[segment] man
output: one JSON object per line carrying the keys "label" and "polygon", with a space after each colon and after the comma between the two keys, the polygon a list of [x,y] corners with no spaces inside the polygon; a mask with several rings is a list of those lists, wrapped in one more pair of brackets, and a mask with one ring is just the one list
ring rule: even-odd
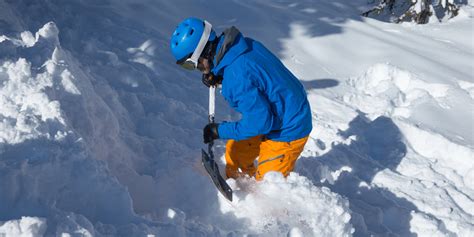
{"label": "man", "polygon": [[[204,142],[208,143],[215,139],[229,139],[226,145],[226,173],[227,177],[235,178],[246,175],[253,176],[258,180],[262,179],[267,172],[272,171],[281,172],[285,177],[294,169],[296,160],[302,151],[312,128],[312,120],[310,107],[306,97],[306,93],[302,85],[294,75],[283,65],[281,61],[259,42],[243,36],[235,27],[228,28],[218,37],[208,22],[195,18],[188,18],[178,25],[172,36],[170,44],[171,50],[179,65],[187,69],[199,69],[203,74],[202,81],[207,87],[222,84],[222,94],[230,106],[242,114],[241,120],[233,122],[213,123],[206,125],[203,130]],[[258,166],[253,165],[258,156]]]}

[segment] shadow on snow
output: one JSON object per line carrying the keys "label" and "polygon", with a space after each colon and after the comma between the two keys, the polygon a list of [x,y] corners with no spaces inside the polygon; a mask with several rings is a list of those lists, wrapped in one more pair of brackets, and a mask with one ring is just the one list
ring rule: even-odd
{"label": "shadow on snow", "polygon": [[[366,236],[370,235],[381,236],[390,236],[394,235],[405,236],[415,236],[410,230],[410,212],[418,210],[415,205],[403,198],[398,197],[385,188],[375,186],[367,187],[364,183],[370,185],[375,175],[384,169],[388,169],[396,173],[396,169],[408,150],[402,140],[403,138],[399,129],[390,118],[382,116],[372,121],[359,112],[358,116],[350,122],[349,127],[346,131],[340,131],[340,135],[346,138],[353,136],[357,137],[349,145],[343,144],[337,144],[326,154],[316,157],[303,157],[298,160],[297,172],[309,178],[317,185],[327,186],[333,191],[345,197],[349,200],[352,217],[351,222],[355,229],[354,236]],[[350,167],[353,171],[343,173],[333,182],[324,181],[325,170],[334,171],[343,167]]]}
{"label": "shadow on snow", "polygon": [[308,81],[304,81],[300,80],[306,90],[317,89],[324,89],[338,86],[339,85],[339,81],[334,79],[316,79],[314,80]]}

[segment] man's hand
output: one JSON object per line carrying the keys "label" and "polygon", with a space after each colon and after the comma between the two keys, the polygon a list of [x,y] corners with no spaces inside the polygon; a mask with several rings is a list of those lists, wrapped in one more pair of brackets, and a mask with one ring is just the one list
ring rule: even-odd
{"label": "man's hand", "polygon": [[203,74],[202,77],[202,81],[204,85],[208,87],[217,85],[218,84],[222,83],[222,77],[220,76],[216,76],[211,73],[207,74]]}
{"label": "man's hand", "polygon": [[214,140],[219,138],[218,132],[218,128],[219,124],[215,123],[210,123],[205,126],[203,130],[203,139],[205,144],[206,144]]}

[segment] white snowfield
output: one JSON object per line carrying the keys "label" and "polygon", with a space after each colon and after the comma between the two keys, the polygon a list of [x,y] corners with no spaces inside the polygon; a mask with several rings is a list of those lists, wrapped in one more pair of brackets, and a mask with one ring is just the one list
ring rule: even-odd
{"label": "white snowfield", "polygon": [[[392,24],[359,17],[367,5],[365,0],[303,1],[149,1],[145,0],[107,1],[0,1],[0,237],[35,236],[380,236],[474,236],[474,51],[473,26],[474,2],[470,0],[461,8],[459,17],[441,23],[432,17],[428,25]],[[286,179],[277,173],[269,173],[261,183],[248,178],[227,181],[234,188],[234,202],[229,202],[216,191],[201,165],[202,128],[207,122],[207,89],[202,85],[199,73],[184,71],[175,64],[168,47],[169,36],[179,21],[189,16],[205,17],[219,32],[234,24],[247,36],[260,40],[281,59],[306,87],[313,114],[313,130],[295,171]],[[217,121],[238,119],[240,115],[230,109],[222,97],[217,96]],[[223,160],[225,142],[217,143],[216,154]]]}

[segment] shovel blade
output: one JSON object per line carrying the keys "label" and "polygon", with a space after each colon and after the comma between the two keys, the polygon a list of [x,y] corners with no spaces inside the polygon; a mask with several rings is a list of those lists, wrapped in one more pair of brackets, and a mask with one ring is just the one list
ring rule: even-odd
{"label": "shovel blade", "polygon": [[203,165],[210,177],[216,187],[223,196],[230,201],[232,201],[232,194],[233,192],[229,185],[227,184],[225,180],[221,175],[217,164],[214,159],[212,159],[203,149],[202,151],[202,163]]}

